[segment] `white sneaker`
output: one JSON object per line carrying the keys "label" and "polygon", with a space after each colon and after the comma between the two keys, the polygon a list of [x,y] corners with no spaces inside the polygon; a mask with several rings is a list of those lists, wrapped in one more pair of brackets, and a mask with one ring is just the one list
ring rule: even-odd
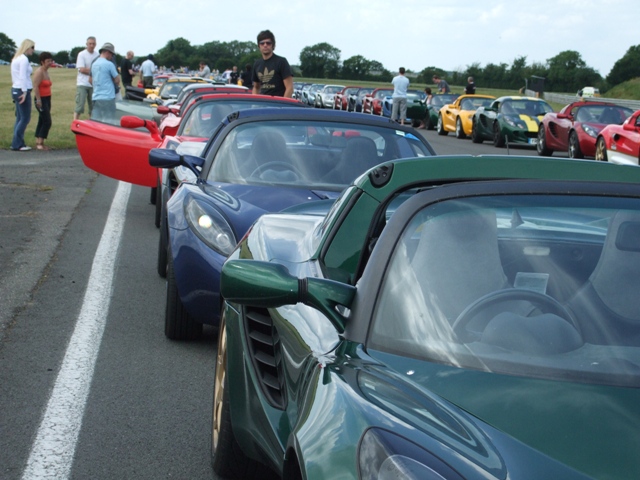
{"label": "white sneaker", "polygon": [[20,151],[30,151],[32,148],[29,146],[24,146],[17,149]]}

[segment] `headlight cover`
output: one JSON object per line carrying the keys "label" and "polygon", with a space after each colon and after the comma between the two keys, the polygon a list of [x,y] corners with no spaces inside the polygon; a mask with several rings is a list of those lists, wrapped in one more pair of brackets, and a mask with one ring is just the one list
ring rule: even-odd
{"label": "headlight cover", "polygon": [[234,234],[231,228],[225,219],[215,208],[211,207],[206,210],[192,197],[187,203],[185,210],[185,215],[188,223],[192,231],[205,243],[219,253],[225,256],[229,256],[232,252],[237,242]]}
{"label": "headlight cover", "polygon": [[389,480],[401,478],[408,480],[464,480],[459,474],[445,463],[419,446],[406,439],[388,431],[377,428],[371,428],[362,437],[358,451],[358,461],[361,480]]}
{"label": "headlight cover", "polygon": [[581,124],[582,128],[585,133],[591,137],[596,138],[597,138],[598,134],[600,130],[595,128],[592,126],[585,124]]}

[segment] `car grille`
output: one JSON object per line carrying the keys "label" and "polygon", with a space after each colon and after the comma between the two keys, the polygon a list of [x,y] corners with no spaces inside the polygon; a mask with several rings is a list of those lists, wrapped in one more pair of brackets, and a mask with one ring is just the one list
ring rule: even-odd
{"label": "car grille", "polygon": [[286,404],[282,371],[279,336],[267,309],[245,307],[245,325],[252,362],[263,392],[270,404],[275,408],[284,409]]}

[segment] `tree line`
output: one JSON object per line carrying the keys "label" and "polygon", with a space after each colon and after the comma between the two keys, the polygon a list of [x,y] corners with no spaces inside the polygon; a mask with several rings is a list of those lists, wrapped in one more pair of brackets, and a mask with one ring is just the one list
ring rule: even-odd
{"label": "tree line", "polygon": [[[477,62],[455,71],[447,71],[435,66],[426,67],[419,72],[407,71],[418,83],[430,84],[433,74],[446,78],[450,84],[464,85],[468,76],[473,76],[477,86],[506,89],[519,89],[528,85],[532,78],[544,78],[544,91],[557,92],[573,92],[587,85],[598,87],[603,92],[627,80],[640,76],[640,45],[630,47],[624,55],[617,60],[609,74],[605,77],[585,63],[579,52],[571,50],[563,51],[541,63],[527,64],[527,56],[521,56],[514,59],[512,63],[489,63],[484,66]],[[153,53],[156,64],[171,68],[185,67],[197,71],[200,61],[204,60],[213,69],[223,71],[237,65],[241,71],[246,64],[252,64],[261,56],[258,47],[253,41],[210,42],[200,45],[193,45],[187,40],[181,37],[170,41],[157,52],[147,52],[135,59],[135,63],[141,63],[149,53]],[[357,81],[379,81],[388,82],[396,73],[385,68],[381,62],[357,55],[341,60],[341,50],[326,42],[302,48],[299,56],[300,65],[292,65],[295,75],[311,78]],[[62,65],[73,63],[84,46],[76,46],[69,51],[51,52],[54,61]],[[14,41],[0,32],[0,59],[10,61],[17,47]],[[38,56],[34,53],[29,60],[38,63]],[[119,64],[122,56],[117,53],[116,58]]]}

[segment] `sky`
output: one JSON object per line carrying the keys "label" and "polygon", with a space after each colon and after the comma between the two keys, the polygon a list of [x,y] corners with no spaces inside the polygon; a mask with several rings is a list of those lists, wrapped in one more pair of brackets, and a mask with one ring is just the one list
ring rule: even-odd
{"label": "sky", "polygon": [[438,2],[431,0],[324,0],[315,2],[292,0],[287,2],[246,0],[236,2],[216,0],[110,0],[106,2],[67,0],[33,0],[25,5],[18,1],[3,0],[0,32],[5,33],[18,45],[26,38],[33,39],[37,51],[46,50],[54,53],[84,45],[88,36],[95,36],[99,47],[105,42],[113,43],[118,53],[123,54],[132,49],[137,57],[157,52],[171,40],[181,37],[198,46],[213,41],[254,41],[261,30],[270,29],[276,37],[276,53],[287,58],[291,64],[298,64],[302,48],[325,42],[340,50],[340,61],[358,55],[381,62],[392,73],[401,67],[417,72],[431,65],[449,71],[464,71],[467,66],[478,63],[483,67],[490,63],[511,65],[516,58],[526,56],[526,64],[541,63],[565,50],[577,50],[587,65],[606,77],[615,63],[632,46],[640,44],[640,0],[451,0]]}

